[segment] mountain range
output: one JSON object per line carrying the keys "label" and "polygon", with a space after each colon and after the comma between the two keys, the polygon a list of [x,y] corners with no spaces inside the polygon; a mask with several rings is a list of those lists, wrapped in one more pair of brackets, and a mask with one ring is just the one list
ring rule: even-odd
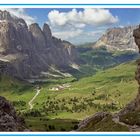
{"label": "mountain range", "polygon": [[23,19],[15,17],[8,12],[6,11],[0,11],[0,63],[5,63],[6,66],[4,70],[5,74],[11,75],[20,79],[38,79],[42,77],[46,77],[53,74],[49,73],[49,71],[56,73],[59,73],[59,75],[64,75],[59,70],[61,69],[67,73],[67,69],[73,69],[72,67],[76,62],[76,50],[74,49],[74,45],[66,41],[53,37],[50,29],[48,25],[46,24],[45,23],[42,30],[37,23],[31,24],[29,27]]}
{"label": "mountain range", "polygon": [[[116,73],[119,72],[115,66],[128,61],[137,59],[139,55],[137,54],[138,49],[135,42],[140,46],[139,43],[139,28],[135,32],[135,41],[133,37],[133,31],[137,26],[132,26],[121,28],[112,28],[107,30],[96,42],[79,46],[75,46],[69,42],[52,36],[51,30],[48,24],[45,23],[42,28],[36,23],[29,25],[27,25],[24,19],[19,18],[12,15],[6,11],[0,11],[0,69],[1,95],[9,98],[24,117],[35,115],[40,116],[45,113],[49,116],[48,112],[54,113],[58,117],[59,113],[66,111],[71,113],[79,113],[86,109],[84,104],[86,101],[93,112],[91,106],[102,109],[100,104],[94,103],[91,101],[97,101],[101,99],[108,101],[108,96],[112,101],[109,107],[105,103],[105,107],[114,110],[116,109],[114,105],[114,98],[121,96],[121,91],[116,90],[117,94],[112,100],[112,92],[109,97],[106,93],[107,90],[103,91],[103,88],[106,88],[104,82],[111,85],[114,81],[114,88],[119,82],[120,86],[123,82],[126,84],[133,82],[129,76],[134,76],[129,74],[125,77],[121,72],[118,78]],[[0,97],[1,110],[0,111],[0,119],[2,126],[7,126],[4,128],[0,131],[24,131],[24,120],[17,115],[15,110],[12,105],[4,97]],[[138,93],[137,100],[135,100],[118,115],[122,116],[130,113],[129,110],[138,111],[133,108],[139,109],[139,101],[140,97]],[[109,121],[114,119],[114,116],[105,112],[84,120],[80,125],[88,121],[97,120],[98,116],[101,121],[106,117],[109,118]],[[35,82],[43,82],[53,78],[56,79],[60,79],[55,83],[51,83],[52,85],[41,83],[37,84],[29,84],[28,82],[34,83]],[[85,76],[84,75],[88,77],[84,82],[84,78],[73,80],[67,82],[65,78]],[[36,104],[33,104],[34,110],[28,108],[28,105],[30,105],[38,95],[39,93],[41,98],[36,98]],[[109,78],[110,72],[103,70],[112,67],[113,76]],[[136,74],[136,78],[139,83],[139,66]],[[99,89],[106,94],[98,96]],[[99,72],[95,78],[93,74],[103,69],[102,73]],[[115,117],[115,121],[120,124],[120,120]],[[125,64],[118,68],[120,69],[125,68]],[[94,79],[88,79],[92,74]],[[71,106],[71,102],[74,102],[71,109],[68,107]],[[58,97],[54,94],[56,88],[57,93]],[[35,96],[34,90],[37,91]],[[66,106],[68,102],[70,106]],[[105,76],[108,81],[105,81]],[[29,81],[27,82],[21,82],[23,81]],[[59,86],[55,84],[61,84]],[[45,121],[40,119],[39,121]],[[50,127],[46,125],[45,127]],[[66,98],[63,95],[65,94]],[[78,83],[71,83],[76,82]]]}
{"label": "mountain range", "polygon": [[[32,24],[28,26],[24,20],[16,17],[12,15],[6,11],[0,11],[0,65],[5,65],[4,69],[4,73],[13,77],[31,82],[40,81],[46,81],[46,79],[53,78],[71,77],[74,73],[84,73],[82,66],[86,64],[91,61],[83,56],[79,57],[81,54],[81,49],[76,49],[74,45],[67,41],[62,40],[52,36],[51,30],[48,24],[44,24],[42,30],[37,23]],[[133,39],[132,32],[135,27],[128,26],[130,27],[108,29],[106,32],[96,43],[90,44],[91,47],[89,51],[92,52],[94,48],[99,49],[105,47],[107,51],[111,52],[112,51],[131,51],[135,52],[138,50],[135,44]],[[107,53],[108,58],[105,60],[109,61],[113,59],[110,59],[110,54]],[[102,66],[102,58],[97,60]],[[118,60],[122,63],[121,59],[125,59],[121,56]],[[110,62],[107,67],[111,65],[115,62]],[[95,53],[91,53],[92,57],[94,57]],[[101,54],[103,54],[102,49],[101,50]],[[96,59],[94,59],[95,64],[96,63]],[[134,53],[131,57],[133,58]],[[114,61],[114,55],[113,60]]]}

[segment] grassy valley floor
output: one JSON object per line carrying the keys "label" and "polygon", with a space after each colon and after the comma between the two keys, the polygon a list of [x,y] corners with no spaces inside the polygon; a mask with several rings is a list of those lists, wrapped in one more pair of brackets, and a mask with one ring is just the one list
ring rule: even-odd
{"label": "grassy valley floor", "polygon": [[[18,113],[25,118],[26,125],[30,130],[35,131],[69,131],[77,129],[77,125],[79,121],[97,112],[102,111],[107,111],[113,113],[117,112],[121,109],[128,103],[136,97],[138,86],[137,81],[136,83],[135,77],[136,65],[134,61],[129,62],[121,64],[115,67],[100,71],[95,74],[95,75],[83,78],[77,81],[72,79],[64,79],[56,81],[52,83],[46,83],[35,85],[29,84],[12,79],[7,76],[2,76],[0,83],[0,96],[3,96],[12,101]],[[38,85],[40,89],[40,93],[37,96],[33,101],[33,108],[31,111],[30,108],[29,103],[34,96],[35,96]]]}

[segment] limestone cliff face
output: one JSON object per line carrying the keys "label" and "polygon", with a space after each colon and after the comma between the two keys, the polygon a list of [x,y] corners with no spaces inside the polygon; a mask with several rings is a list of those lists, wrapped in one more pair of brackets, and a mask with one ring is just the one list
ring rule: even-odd
{"label": "limestone cliff face", "polygon": [[129,27],[116,28],[112,28],[107,30],[105,34],[100,38],[99,39],[95,44],[95,45],[92,46],[94,47],[101,47],[103,46],[107,48],[107,50],[129,50],[136,51],[138,50],[133,37],[133,30],[137,27],[133,26],[127,26]]}
{"label": "limestone cliff face", "polygon": [[9,12],[5,11],[0,11],[0,62],[4,62],[8,65],[5,70],[5,73],[22,79],[39,78],[43,75],[40,74],[43,72],[48,72],[52,67],[52,66],[56,68],[57,69],[62,70],[66,73],[70,66],[71,68],[71,64],[76,63],[77,54],[75,49],[73,45],[68,42],[56,38],[52,36],[51,30],[47,24],[44,24],[43,28],[42,30],[36,22],[28,27],[24,20],[16,17],[11,16]]}

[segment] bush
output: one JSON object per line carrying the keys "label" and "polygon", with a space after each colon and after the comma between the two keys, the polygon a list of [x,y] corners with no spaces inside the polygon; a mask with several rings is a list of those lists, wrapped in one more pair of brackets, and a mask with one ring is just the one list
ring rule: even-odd
{"label": "bush", "polygon": [[49,126],[49,130],[55,130],[55,126],[53,125],[49,125],[48,128]]}
{"label": "bush", "polygon": [[32,110],[27,112],[23,115],[28,116],[37,117],[41,117],[41,115],[40,111],[36,110]]}
{"label": "bush", "polygon": [[19,107],[26,106],[26,102],[24,101],[13,101],[13,105],[17,107]]}
{"label": "bush", "polygon": [[63,128],[62,127],[60,131],[67,131]]}
{"label": "bush", "polygon": [[74,125],[73,129],[75,130],[78,129],[78,125]]}

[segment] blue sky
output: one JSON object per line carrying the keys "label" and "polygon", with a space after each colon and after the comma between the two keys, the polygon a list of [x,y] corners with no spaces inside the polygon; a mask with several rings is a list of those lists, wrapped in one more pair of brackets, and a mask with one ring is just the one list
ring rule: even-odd
{"label": "blue sky", "polygon": [[75,44],[81,44],[87,42],[93,42],[97,40],[108,28],[117,27],[122,27],[132,25],[136,25],[140,23],[140,9],[124,9],[126,8],[120,9],[116,8],[108,9],[84,9],[80,8],[78,9],[66,8],[68,9],[61,8],[49,9],[45,8],[39,9],[41,8],[34,8],[30,9],[8,9],[8,11],[17,16],[24,18],[27,23],[30,24],[34,22],[36,22],[42,27],[44,23],[48,23],[52,31],[52,34],[57,37],[62,39],[67,40]]}
{"label": "blue sky", "polygon": [[[130,8],[131,9],[124,8],[120,9],[122,8],[118,9],[120,8],[111,8],[113,9],[108,9],[114,16],[116,16],[114,15],[118,16],[120,21],[119,20],[118,26],[119,24],[125,26],[126,26],[130,24],[131,25],[139,24],[140,22],[140,10],[138,7],[137,9],[135,8],[136,9]],[[42,26],[44,22],[46,22],[48,20],[48,16],[47,16],[50,11],[55,10],[59,10],[61,12],[67,12],[72,10],[72,8],[66,8],[68,9],[60,8],[62,9],[58,8],[48,9],[44,8],[46,9],[42,8],[33,8],[31,9],[26,9],[27,12],[30,16],[35,17],[37,18],[37,22]],[[78,11],[83,10],[82,8],[77,8]]]}

